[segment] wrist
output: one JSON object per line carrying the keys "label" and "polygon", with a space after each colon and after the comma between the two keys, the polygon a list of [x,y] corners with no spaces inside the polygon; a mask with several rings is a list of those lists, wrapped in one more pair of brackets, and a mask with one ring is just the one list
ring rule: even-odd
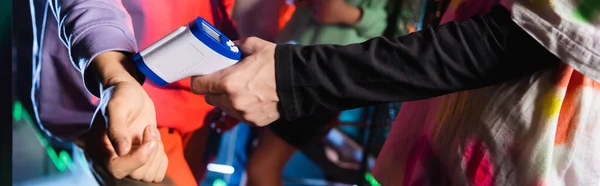
{"label": "wrist", "polygon": [[122,52],[114,51],[110,51],[102,53],[95,57],[90,65],[99,81],[105,87],[111,86],[116,84],[120,82],[137,82],[137,71],[135,66],[131,58],[130,54]]}

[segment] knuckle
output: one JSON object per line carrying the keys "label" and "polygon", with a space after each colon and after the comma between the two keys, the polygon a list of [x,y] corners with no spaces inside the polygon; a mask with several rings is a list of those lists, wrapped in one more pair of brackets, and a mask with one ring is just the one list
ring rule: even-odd
{"label": "knuckle", "polygon": [[123,172],[119,171],[110,170],[109,168],[109,172],[111,176],[117,179],[122,179],[126,176]]}
{"label": "knuckle", "polygon": [[221,87],[225,92],[230,93],[237,91],[239,84],[235,81],[233,81],[227,78],[226,80],[225,78],[221,84]]}
{"label": "knuckle", "polygon": [[137,171],[129,175],[130,178],[136,180],[143,180],[144,178],[144,174],[140,173],[142,172],[137,172]]}
{"label": "knuckle", "polygon": [[192,78],[192,83],[191,81],[190,86],[192,93],[196,94],[200,94],[201,93],[199,89],[200,89],[199,85],[198,83],[194,83],[194,79],[196,78]]}
{"label": "knuckle", "polygon": [[152,175],[148,174],[142,179],[142,181],[147,182],[153,182],[155,179],[156,178]]}
{"label": "knuckle", "polygon": [[265,126],[266,124],[265,125],[265,120],[263,119],[261,120],[257,120],[255,123],[256,126],[261,127]]}
{"label": "knuckle", "polygon": [[247,41],[250,42],[255,42],[259,40],[259,38],[255,36],[252,36],[248,38]]}
{"label": "knuckle", "polygon": [[192,77],[190,84],[190,88],[192,93],[195,94],[205,94],[205,93],[213,91],[214,88],[213,88],[212,84],[208,84],[205,82],[203,82],[202,77]]}
{"label": "knuckle", "polygon": [[[168,167],[169,165],[169,161],[167,157],[166,158],[166,154],[165,157],[163,159],[163,163],[164,167]],[[163,179],[166,173],[166,169],[160,174],[162,177]]]}
{"label": "knuckle", "polygon": [[241,111],[242,113],[242,117],[248,113],[246,111],[245,113],[244,107],[240,100],[238,99],[233,99],[231,103],[231,107],[236,111]]}
{"label": "knuckle", "polygon": [[269,120],[264,118],[262,119],[257,122],[256,121],[256,125],[260,127],[264,127],[264,126],[268,125],[268,121],[266,120]]}
{"label": "knuckle", "polygon": [[157,176],[153,181],[153,182],[158,183],[162,182],[164,180],[165,176],[164,174],[161,174]]}
{"label": "knuckle", "polygon": [[[166,168],[163,172],[161,169],[161,171],[157,177],[156,176],[155,182],[162,182],[166,176]],[[168,167],[168,160],[166,160],[166,157],[163,161],[164,166],[167,167]]]}
{"label": "knuckle", "polygon": [[274,121],[280,118],[280,116],[277,112],[277,114],[269,115],[269,119],[268,117],[269,121],[269,124]]}
{"label": "knuckle", "polygon": [[256,116],[255,116],[252,114],[247,112],[243,112],[245,113],[242,113],[242,117],[243,119],[252,123],[255,125],[256,125]]}

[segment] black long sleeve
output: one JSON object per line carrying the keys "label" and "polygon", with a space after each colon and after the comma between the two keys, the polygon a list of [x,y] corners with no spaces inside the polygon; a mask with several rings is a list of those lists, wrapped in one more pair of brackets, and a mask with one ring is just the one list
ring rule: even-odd
{"label": "black long sleeve", "polygon": [[559,60],[539,44],[511,20],[509,12],[501,6],[496,6],[488,15],[476,16],[461,22],[452,22],[435,28],[431,28],[393,39],[378,37],[362,43],[344,46],[336,45],[318,45],[312,46],[290,45],[278,45],[275,52],[277,89],[280,100],[280,112],[283,119],[289,121],[308,116],[387,102],[402,102],[429,98],[459,91],[479,88],[511,80],[558,64]]}

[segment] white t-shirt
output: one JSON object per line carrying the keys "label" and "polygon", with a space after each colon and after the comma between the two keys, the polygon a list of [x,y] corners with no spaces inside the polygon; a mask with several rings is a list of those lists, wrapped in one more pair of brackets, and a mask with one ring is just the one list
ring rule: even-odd
{"label": "white t-shirt", "polygon": [[[534,2],[548,2],[535,6],[519,2],[511,6],[508,0],[502,0],[502,4],[512,9],[513,20],[549,50],[558,56],[565,63],[559,67],[539,72],[517,80],[479,89],[460,92],[429,99],[403,103],[373,170],[374,176],[383,186],[424,185],[600,185],[600,82],[600,61],[599,12],[592,18],[588,7],[586,22],[576,18],[575,0],[530,0]],[[453,20],[456,6],[451,3],[443,21]],[[454,3],[481,3],[487,0],[454,0]]]}
{"label": "white t-shirt", "polygon": [[511,9],[513,20],[550,51],[559,57],[562,61],[583,74],[599,82],[600,80],[600,0],[502,0],[501,4],[510,9]]}

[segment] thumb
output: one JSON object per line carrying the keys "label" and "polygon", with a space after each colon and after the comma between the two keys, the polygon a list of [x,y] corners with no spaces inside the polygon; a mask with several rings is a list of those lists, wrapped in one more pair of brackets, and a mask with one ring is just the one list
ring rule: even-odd
{"label": "thumb", "polygon": [[143,136],[144,140],[142,144],[137,148],[131,151],[131,153],[118,157],[112,159],[109,164],[110,170],[112,170],[112,174],[117,178],[122,178],[130,174],[147,163],[154,152],[157,150],[159,139],[155,137],[158,132],[155,126],[147,126],[145,130]]}
{"label": "thumb", "polygon": [[143,106],[130,104],[131,98],[136,95],[127,95],[123,96],[115,96],[108,102],[104,112],[106,119],[108,128],[107,131],[107,135],[116,153],[120,156],[128,154],[133,144],[134,137],[141,137],[140,131],[132,131],[130,127],[133,121],[130,117],[135,117],[139,116],[143,109]]}
{"label": "thumb", "polygon": [[236,46],[241,50],[243,54],[248,55],[258,52],[260,44],[264,42],[266,42],[265,41],[257,37],[248,37],[250,38],[245,38],[240,40],[234,41],[233,41]]}
{"label": "thumb", "polygon": [[129,130],[128,115],[137,115],[141,109],[137,109],[130,104],[128,104],[127,98],[119,97],[118,96],[112,97],[116,86],[111,86],[109,91],[105,91],[105,93],[102,97],[102,101],[99,106],[106,122],[106,134],[112,145],[117,155],[122,156],[126,154],[130,151],[132,142],[133,133]]}
{"label": "thumb", "polygon": [[[126,120],[120,120],[116,118],[112,118],[107,119],[109,120],[109,126],[107,131],[107,135],[116,152],[119,156],[123,156],[127,154],[128,154],[131,149],[132,143],[132,134],[127,126]],[[116,117],[118,116],[114,116],[112,117]]]}
{"label": "thumb", "polygon": [[247,38],[243,38],[243,39],[233,41],[233,42],[240,50],[244,55],[248,55],[249,53],[247,45],[246,47],[245,45]]}

